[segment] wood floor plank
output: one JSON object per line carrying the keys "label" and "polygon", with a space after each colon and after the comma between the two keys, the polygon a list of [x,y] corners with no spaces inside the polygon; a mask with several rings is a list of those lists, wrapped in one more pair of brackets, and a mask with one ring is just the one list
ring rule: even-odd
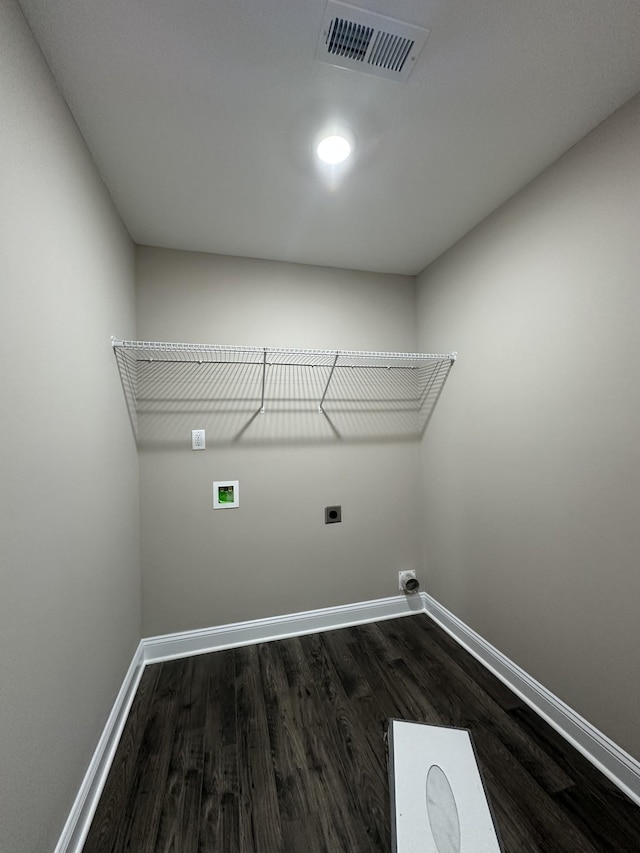
{"label": "wood floor plank", "polygon": [[238,755],[236,743],[236,684],[235,651],[226,650],[215,654],[199,656],[205,669],[206,693],[206,714],[203,735],[203,780],[200,813],[194,817],[194,822],[199,826],[198,853],[217,853],[239,850],[239,824]]}
{"label": "wood floor plank", "polygon": [[320,707],[320,698],[299,638],[292,638],[280,641],[276,644],[282,660],[287,680],[289,700],[294,711],[297,724],[303,732],[325,724],[325,717]]}
{"label": "wood floor plank", "polygon": [[203,755],[204,751],[203,736],[206,713],[206,671],[200,657],[193,657],[185,660],[183,682],[180,698],[180,707],[177,719],[155,849],[156,853],[197,853],[199,828],[193,816],[199,814],[203,780]]}
{"label": "wood floor plank", "polygon": [[628,815],[622,816],[618,809],[611,809],[611,796],[603,797],[600,791],[589,786],[578,785],[571,789],[560,792],[554,798],[557,804],[563,807],[564,812],[570,814],[572,821],[595,849],[609,853],[638,853],[640,849],[640,820],[636,814],[634,822],[628,821]]}
{"label": "wood floor plank", "polygon": [[[361,641],[358,628],[326,633],[321,635],[353,711],[355,718],[359,720],[363,735],[367,739],[372,757],[379,766],[380,779],[388,772],[386,749],[385,745],[389,719],[397,715],[397,702],[385,688],[379,688],[377,679],[368,680],[360,653]],[[360,660],[355,656],[360,654]]]}
{"label": "wood floor plank", "polygon": [[509,688],[472,655],[467,652],[456,640],[430,618],[427,617],[419,620],[417,625],[411,627],[419,627],[420,631],[426,633],[429,639],[442,647],[449,657],[453,661],[502,708],[508,710],[525,707],[525,703]]}
{"label": "wood floor plank", "polygon": [[[541,851],[552,849],[558,853],[597,853],[597,849],[593,847],[573,821],[569,819],[550,794],[544,790],[504,745],[497,734],[486,726],[478,725],[473,730],[473,741],[492,802],[501,802],[504,811],[508,807],[513,814],[514,822],[521,827],[521,837],[535,839]],[[517,792],[517,801],[513,796],[513,792]]]}
{"label": "wood floor plank", "polygon": [[640,849],[640,810],[609,780],[605,777],[577,751],[567,749],[566,741],[529,707],[512,711],[520,726],[538,741],[541,748],[546,750],[555,760],[569,772],[576,781],[576,785],[569,790],[559,792],[555,797],[572,816],[581,829],[599,849],[624,853],[638,853]]}
{"label": "wood floor plank", "polygon": [[[363,821],[358,802],[354,800],[352,781],[353,773],[345,765],[334,719],[335,705],[324,702],[314,686],[310,670],[300,661],[301,668],[305,673],[308,688],[301,694],[300,690],[288,694],[288,711],[291,716],[291,726],[303,733],[304,755],[302,759],[306,764],[306,777],[314,810],[319,816],[326,851],[348,850],[354,853],[373,853],[377,848],[372,847],[367,823]],[[309,716],[307,708],[310,697],[317,710],[315,717],[317,722],[312,728],[304,725]],[[287,672],[288,659],[284,654],[281,659],[283,678]],[[284,651],[283,644],[272,644],[274,655]],[[328,655],[327,635],[322,636]],[[353,710],[358,714],[358,706],[354,705]]]}
{"label": "wood floor plank", "polygon": [[327,723],[325,728],[328,737],[334,738],[336,757],[344,771],[351,779],[350,799],[355,813],[359,815],[376,850],[388,850],[390,846],[390,807],[387,788],[388,780],[381,758],[384,753],[384,744],[381,731],[378,740],[380,753],[376,755],[372,750],[364,729],[362,717],[357,714],[357,705],[351,703],[346,695],[321,635],[317,634],[301,638],[302,645],[307,654],[311,672],[323,702]]}
{"label": "wood floor plank", "polygon": [[156,687],[160,673],[160,666],[147,666],[143,673],[114,757],[109,784],[99,802],[84,847],[85,853],[111,853],[115,837],[131,796],[131,790],[136,773],[138,758],[146,723],[154,697]]}
{"label": "wood floor plank", "polygon": [[[404,648],[407,658],[414,661],[408,677],[419,676],[421,688],[434,695],[434,703],[450,697],[448,718],[456,725],[467,725],[480,724],[495,732],[517,760],[547,792],[556,792],[572,786],[574,781],[527,733],[513,723],[513,719],[476,680],[470,677],[467,671],[442,648],[435,643],[430,646],[428,655],[420,654],[424,648],[424,624],[429,621],[426,617],[414,619],[398,634],[392,625],[387,628],[391,639],[396,642],[399,649]],[[465,708],[464,720],[454,723],[453,721],[459,708]],[[431,683],[430,678],[435,678],[435,684]]]}
{"label": "wood floor plank", "polygon": [[236,650],[236,708],[239,790],[239,811],[240,823],[239,832],[240,850],[244,853],[279,853],[284,850],[280,810],[275,774],[272,759],[268,725],[260,676],[258,646],[248,646]]}
{"label": "wood floor plank", "polygon": [[346,643],[342,631],[329,631],[323,633],[322,638],[329,653],[346,695],[351,700],[372,695],[371,688],[350,648]]}
{"label": "wood floor plank", "polygon": [[[441,722],[439,711],[430,699],[429,692],[419,686],[417,690],[412,680],[403,685],[403,676],[406,670],[396,652],[392,656],[389,652],[382,661],[377,657],[376,636],[379,632],[374,632],[370,626],[363,626],[356,633],[357,641],[350,646],[354,656],[363,670],[375,695],[379,697],[392,716],[408,720],[437,724]],[[388,650],[392,647],[389,643]]]}
{"label": "wood floor plank", "polygon": [[[538,743],[541,749],[546,753],[570,776],[579,784],[593,784],[612,796],[612,805],[620,804],[627,807],[632,805],[627,797],[585,757],[581,753],[574,749],[567,748],[567,741],[531,708],[527,706],[509,711],[509,715],[516,723],[521,730]],[[632,808],[632,813],[636,814],[637,810]]]}
{"label": "wood floor plank", "polygon": [[372,838],[368,820],[365,821],[365,811],[361,806],[357,792],[352,787],[354,774],[341,758],[339,751],[339,744],[327,737],[321,728],[310,732],[309,743],[309,758],[311,775],[314,780],[313,788],[317,797],[317,807],[327,851],[346,850],[356,853],[377,853],[379,847]]}
{"label": "wood floor plank", "polygon": [[184,678],[184,665],[182,661],[169,661],[161,666],[155,694],[155,702],[146,720],[131,797],[123,814],[123,820],[114,840],[113,851],[135,851],[139,853],[153,853],[164,799],[163,795],[170,762],[171,751],[180,703],[180,694]]}
{"label": "wood floor plank", "polygon": [[[289,687],[278,652],[272,643],[259,645],[258,650],[263,692],[281,821],[284,850],[305,849],[310,853],[323,853],[323,836],[317,808],[317,794],[310,782],[307,761],[309,739],[308,732],[296,726],[289,695]],[[299,820],[301,814],[305,815],[304,823]]]}

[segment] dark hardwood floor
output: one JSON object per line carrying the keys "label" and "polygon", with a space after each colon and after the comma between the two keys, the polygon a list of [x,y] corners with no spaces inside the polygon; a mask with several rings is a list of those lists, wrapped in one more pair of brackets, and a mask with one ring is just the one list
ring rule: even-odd
{"label": "dark hardwood floor", "polygon": [[594,853],[640,853],[640,809],[425,615],[420,615],[230,650],[146,667],[83,853],[172,851],[176,853],[322,853],[387,853],[391,850],[389,787],[384,738],[387,721],[391,717],[470,728],[506,853]]}

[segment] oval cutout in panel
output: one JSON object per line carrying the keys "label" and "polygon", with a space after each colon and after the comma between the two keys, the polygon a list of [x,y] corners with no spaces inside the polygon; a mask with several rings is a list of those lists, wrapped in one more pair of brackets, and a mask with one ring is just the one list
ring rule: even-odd
{"label": "oval cutout in panel", "polygon": [[431,830],[438,853],[460,853],[460,826],[458,812],[454,795],[446,775],[438,765],[432,765],[428,771],[426,783],[426,800],[428,817]]}

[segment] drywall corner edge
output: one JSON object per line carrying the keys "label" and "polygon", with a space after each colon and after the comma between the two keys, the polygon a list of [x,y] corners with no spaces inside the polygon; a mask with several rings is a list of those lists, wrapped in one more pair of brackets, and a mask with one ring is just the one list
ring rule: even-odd
{"label": "drywall corner edge", "polygon": [[62,832],[53,853],[81,853],[119,742],[145,666],[142,640],[138,645],[117,696]]}

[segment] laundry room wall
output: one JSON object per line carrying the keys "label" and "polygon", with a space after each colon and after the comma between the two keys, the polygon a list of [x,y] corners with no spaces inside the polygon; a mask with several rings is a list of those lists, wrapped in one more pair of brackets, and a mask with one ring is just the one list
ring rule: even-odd
{"label": "laundry room wall", "polygon": [[0,324],[0,850],[15,853],[53,851],[140,638],[140,594],[137,457],[110,342],[113,332],[134,333],[134,249],[76,126],[19,9],[14,0],[3,0],[0,7],[0,272],[2,299]]}
{"label": "laundry room wall", "polygon": [[640,97],[633,99],[426,270],[419,278],[419,345],[450,346],[460,354],[423,447],[424,504],[421,519],[426,590],[624,748],[640,758],[637,710],[640,705],[640,664],[637,652],[640,593],[640,336],[637,329],[640,312]]}
{"label": "laundry room wall", "polygon": [[[157,413],[141,418],[140,449],[144,631],[146,635],[198,628],[396,595],[398,570],[417,567],[418,441],[394,436],[394,428],[378,430],[370,416],[361,416],[348,440],[337,440],[316,407],[302,413],[257,416],[238,440],[216,431],[215,413],[196,411],[187,399],[176,409],[169,397],[181,397],[178,386],[145,403]],[[413,352],[416,343],[414,278],[140,247],[137,256],[137,293],[138,339],[143,340],[285,347]],[[240,507],[223,511],[212,509],[212,482],[226,479],[240,481]],[[205,452],[191,451],[191,429],[201,428],[207,417],[214,427],[207,430]],[[342,523],[324,524],[324,506],[342,505]],[[240,427],[257,411],[254,399]]]}

